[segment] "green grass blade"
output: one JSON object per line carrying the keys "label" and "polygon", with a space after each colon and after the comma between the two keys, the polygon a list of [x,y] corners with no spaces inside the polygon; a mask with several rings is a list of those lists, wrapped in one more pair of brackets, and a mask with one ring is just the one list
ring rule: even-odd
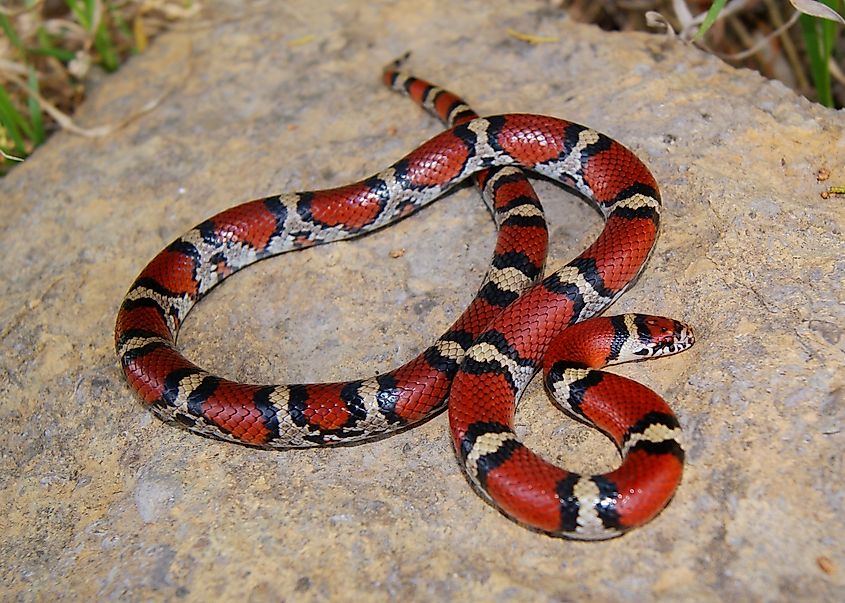
{"label": "green grass blade", "polygon": [[80,0],[66,0],[67,5],[76,19],[82,26],[84,29],[89,30],[91,25],[91,21],[88,17],[88,12],[85,7],[81,4]]}
{"label": "green grass blade", "polygon": [[[825,19],[820,21],[823,33],[822,37],[824,56],[829,59],[832,55],[835,41],[836,32],[839,26],[836,22]],[[838,3],[834,0],[828,0],[824,3],[834,10],[835,10]]]}
{"label": "green grass blade", "polygon": [[51,56],[65,63],[69,62],[75,58],[76,52],[60,48],[55,46],[51,37],[42,26],[36,30],[36,37],[38,42],[38,46],[29,49],[30,54],[42,56]]}
{"label": "green grass blade", "polygon": [[725,5],[727,0],[715,0],[713,3],[707,13],[701,25],[692,40],[700,40],[715,22],[719,14]]}
{"label": "green grass blade", "polygon": [[96,6],[95,0],[84,0],[85,4],[86,17],[89,27],[94,23],[94,18],[95,14]]}
{"label": "green grass blade", "polygon": [[22,120],[22,118],[12,104],[4,88],[0,85],[0,122],[12,140],[18,153],[22,155],[27,155],[26,146],[19,125]]}
{"label": "green grass blade", "polygon": [[30,123],[14,106],[9,95],[7,94],[5,89],[0,89],[0,101],[6,104],[10,118],[29,141],[34,139],[34,132]]}
{"label": "green grass blade", "polygon": [[93,44],[98,56],[98,63],[110,72],[116,71],[119,65],[119,60],[106,25],[106,17],[105,13],[101,15],[100,23],[95,31],[91,31],[94,21],[96,9],[96,4],[94,0],[66,0],[67,4],[77,21],[89,32],[93,34]]}
{"label": "green grass blade", "polygon": [[802,14],[799,20],[810,64],[810,70],[817,94],[819,103],[828,107],[833,107],[833,101],[830,74],[828,68],[829,55],[825,55],[824,42],[819,35],[820,24],[817,18]]}
{"label": "green grass blade", "polygon": [[105,26],[105,23],[101,21],[94,38],[94,44],[99,56],[101,65],[109,72],[116,71],[119,65],[118,57],[113,45],[108,31]]}
{"label": "green grass blade", "polygon": [[51,56],[65,63],[69,62],[75,58],[76,53],[62,49],[56,48],[34,47],[36,48],[30,48],[28,52],[32,55],[45,56]]}
{"label": "green grass blade", "polygon": [[[45,134],[43,122],[43,117],[40,102],[33,96],[29,96],[28,101],[28,106],[30,114],[30,121],[32,125],[34,146],[38,146],[44,142],[45,138]],[[31,91],[37,94],[39,90],[37,75],[34,68],[29,66],[28,83]]]}
{"label": "green grass blade", "polygon": [[25,53],[26,49],[17,33],[5,14],[0,13],[0,29],[2,29],[14,47],[15,46],[21,52]]}

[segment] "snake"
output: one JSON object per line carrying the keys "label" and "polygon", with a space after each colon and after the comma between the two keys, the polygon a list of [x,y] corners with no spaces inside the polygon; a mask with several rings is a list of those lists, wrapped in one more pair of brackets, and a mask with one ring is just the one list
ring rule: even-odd
{"label": "snake", "polygon": [[[413,99],[449,127],[389,167],[356,183],[329,189],[271,195],[236,205],[203,221],[170,243],[141,270],[119,307],[114,334],[116,353],[128,383],[155,417],[201,436],[259,448],[285,449],[367,442],[411,427],[446,409],[456,456],[472,488],[499,511],[521,525],[549,535],[584,540],[611,539],[651,520],[667,505],[681,480],[684,454],[679,421],[662,398],[642,384],[599,370],[608,365],[680,352],[695,343],[692,328],[673,319],[638,314],[598,317],[637,279],[652,252],[659,232],[661,202],[656,180],[635,154],[618,142],[586,126],[550,116],[512,113],[480,118],[461,97],[400,70],[402,58],[383,69],[383,84]],[[499,229],[493,257],[479,290],[467,309],[434,343],[404,365],[375,377],[328,383],[266,385],[242,383],[212,374],[187,359],[176,347],[178,332],[191,308],[226,278],[257,261],[291,251],[364,235],[411,215],[472,176]],[[523,445],[514,430],[515,406],[531,379],[542,369],[544,385],[562,411],[604,432],[617,446],[623,460],[618,469],[601,475],[582,475],[554,466]],[[526,173],[553,180],[588,201],[605,220],[598,238],[574,260],[544,277],[549,235],[543,209]]]}

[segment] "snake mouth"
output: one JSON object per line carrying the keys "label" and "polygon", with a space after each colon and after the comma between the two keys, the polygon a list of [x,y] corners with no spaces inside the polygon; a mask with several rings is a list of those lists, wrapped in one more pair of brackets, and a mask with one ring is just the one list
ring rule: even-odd
{"label": "snake mouth", "polygon": [[679,323],[675,333],[671,337],[658,341],[653,348],[652,356],[654,357],[671,355],[679,353],[691,347],[696,342],[695,334],[692,328],[686,324]]}

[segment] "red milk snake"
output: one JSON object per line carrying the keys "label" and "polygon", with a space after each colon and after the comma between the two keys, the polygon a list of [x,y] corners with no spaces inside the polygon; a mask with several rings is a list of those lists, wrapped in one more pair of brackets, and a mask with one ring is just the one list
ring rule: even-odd
{"label": "red milk snake", "polygon": [[[266,448],[322,446],[370,439],[412,425],[448,407],[450,427],[458,457],[472,485],[486,499],[516,521],[551,534],[582,539],[610,538],[651,519],[667,504],[681,478],[683,458],[678,421],[660,396],[633,381],[596,370],[610,364],[682,351],[694,343],[691,328],[670,319],[633,315],[591,319],[618,298],[637,277],[653,249],[659,227],[660,201],[656,181],[637,157],[616,141],[581,125],[541,115],[512,114],[480,118],[457,96],[391,68],[385,70],[385,84],[409,96],[452,126],[382,172],[354,184],[328,190],[269,196],[230,208],[195,226],[159,253],[141,272],[121,304],[115,331],[116,350],[129,383],[157,416],[200,435]],[[474,174],[500,231],[492,263],[476,298],[460,318],[433,345],[405,365],[377,377],[338,383],[295,385],[253,385],[234,382],[205,372],[181,355],[174,344],[181,324],[194,304],[229,275],[261,259],[305,247],[358,236],[407,216],[470,176]],[[624,455],[621,467],[605,475],[581,476],[553,466],[527,449],[512,432],[516,401],[542,364],[547,388],[566,412],[605,431]],[[607,222],[598,239],[577,258],[542,280],[548,237],[542,207],[520,167],[558,181],[593,202]]]}

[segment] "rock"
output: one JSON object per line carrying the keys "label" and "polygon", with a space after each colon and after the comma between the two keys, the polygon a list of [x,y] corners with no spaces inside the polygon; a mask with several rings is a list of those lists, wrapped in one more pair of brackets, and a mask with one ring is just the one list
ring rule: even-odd
{"label": "rock", "polygon": [[[93,92],[77,118],[85,126],[120,122],[167,92],[158,105],[106,138],[91,140],[60,133],[0,184],[3,247],[0,384],[4,435],[0,443],[2,598],[13,600],[329,600],[752,600],[834,600],[845,584],[843,338],[843,199],[819,194],[845,179],[844,114],[812,104],[780,85],[659,36],[609,33],[572,23],[543,3],[396,1],[347,3],[210,1],[203,21],[166,34]],[[665,195],[664,231],[646,273],[612,310],[663,313],[692,323],[699,331],[697,347],[678,357],[622,369],[666,396],[685,428],[688,453],[685,479],[670,506],[651,524],[612,542],[588,544],[552,539],[527,531],[502,517],[471,492],[454,459],[444,417],[380,442],[351,448],[270,453],[204,440],[163,425],[144,410],[126,384],[113,352],[112,329],[118,305],[135,275],[158,250],[193,224],[234,203],[270,193],[341,185],[378,171],[441,129],[435,120],[379,84],[381,65],[411,49],[410,69],[467,97],[482,114],[516,111],[552,114],[590,125],[632,147],[652,169]],[[445,328],[471,299],[492,249],[495,231],[475,191],[466,187],[407,220],[374,235],[265,261],[230,280],[193,311],[180,344],[201,366],[252,382],[329,380],[373,375],[413,356]],[[530,445],[576,471],[606,470],[617,462],[610,443],[552,410],[536,383],[523,401],[516,423]],[[551,223],[553,268],[579,253],[601,228],[594,211],[556,187],[540,182]],[[533,47],[507,34],[508,29],[560,39]],[[829,184],[815,180],[822,167],[831,171]]]}

